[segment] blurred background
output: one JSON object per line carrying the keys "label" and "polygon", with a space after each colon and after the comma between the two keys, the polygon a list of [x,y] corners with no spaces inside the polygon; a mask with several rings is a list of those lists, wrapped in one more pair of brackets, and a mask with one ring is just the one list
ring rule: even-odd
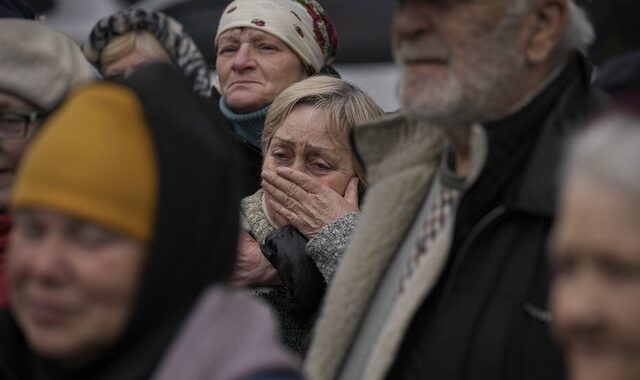
{"label": "blurred background", "polygon": [[[372,95],[387,112],[397,109],[396,88],[398,74],[392,62],[390,42],[391,17],[395,1],[391,0],[320,0],[338,30],[340,42],[335,66],[343,78],[356,84]],[[65,32],[78,42],[82,43],[97,20],[117,10],[132,6],[162,11],[172,16],[182,23],[208,59],[213,63],[215,55],[213,41],[219,18],[229,0],[27,0],[37,13],[45,15],[51,25]],[[596,64],[600,64],[609,58],[640,47],[640,0],[577,0],[587,11],[596,29],[598,37],[590,52],[591,60]]]}

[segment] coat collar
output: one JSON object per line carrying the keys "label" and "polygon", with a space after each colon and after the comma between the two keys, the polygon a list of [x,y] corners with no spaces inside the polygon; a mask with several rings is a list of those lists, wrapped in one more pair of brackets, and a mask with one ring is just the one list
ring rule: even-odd
{"label": "coat collar", "polygon": [[370,186],[363,200],[358,225],[350,241],[348,251],[344,254],[325,299],[321,315],[316,324],[311,347],[307,357],[305,369],[310,379],[335,378],[343,361],[346,357],[380,279],[394,256],[398,245],[413,221],[428,190],[437,168],[442,143],[440,132],[429,125],[408,123],[402,114],[393,114],[376,121],[355,127],[351,133],[352,146],[366,170]]}
{"label": "coat collar", "polygon": [[[559,94],[555,97],[553,109],[544,122],[537,142],[534,146],[529,160],[524,169],[522,179],[511,200],[507,205],[516,210],[542,216],[553,217],[556,211],[556,205],[560,179],[558,171],[561,165],[564,148],[568,140],[584,120],[591,105],[595,99],[594,90],[591,86],[592,67],[582,55],[576,54],[556,80],[549,87],[560,84],[562,88]],[[545,96],[546,90],[538,96]]]}
{"label": "coat collar", "polygon": [[350,137],[353,149],[366,171],[370,185],[382,178],[407,168],[438,160],[442,149],[443,135],[439,129],[432,125],[422,122],[409,122],[402,112],[385,115],[381,118],[358,126],[352,129]]}

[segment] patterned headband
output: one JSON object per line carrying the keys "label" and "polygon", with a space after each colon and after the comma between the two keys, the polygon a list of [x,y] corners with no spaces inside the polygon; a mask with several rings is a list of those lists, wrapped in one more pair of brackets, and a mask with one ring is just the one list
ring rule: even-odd
{"label": "patterned headband", "polygon": [[332,62],[336,55],[338,44],[338,35],[333,25],[321,5],[316,0],[235,0],[228,5],[221,18],[215,40],[217,46],[220,35],[233,28],[251,28],[264,31],[277,37],[287,44],[300,58],[305,65],[312,68],[315,73]]}
{"label": "patterned headband", "polygon": [[115,13],[98,21],[91,31],[89,38],[82,46],[83,52],[89,61],[98,67],[102,50],[107,46],[112,39],[130,32],[139,30],[148,32],[155,36],[167,52],[172,61],[181,68],[184,74],[190,81],[195,92],[204,97],[211,96],[211,74],[203,55],[188,34],[183,31],[182,25],[169,16],[159,12],[151,12],[141,9],[132,8]]}

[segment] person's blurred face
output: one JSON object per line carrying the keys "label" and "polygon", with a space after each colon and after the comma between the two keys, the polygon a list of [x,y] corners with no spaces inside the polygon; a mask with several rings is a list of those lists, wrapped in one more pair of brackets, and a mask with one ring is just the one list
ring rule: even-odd
{"label": "person's blurred face", "polygon": [[393,43],[394,55],[401,71],[400,99],[403,106],[410,114],[416,114],[441,123],[479,121],[507,112],[506,105],[515,102],[510,97],[510,89],[525,67],[524,52],[518,46],[519,19],[514,22],[514,17],[506,16],[508,7],[512,5],[512,0],[463,1],[459,0],[397,0],[393,28]]}
{"label": "person's blurred face", "polygon": [[290,85],[303,79],[308,76],[300,59],[285,43],[273,35],[257,30],[249,28],[234,28],[225,32],[219,37],[217,51],[216,68],[219,80],[221,93],[229,107],[236,112],[243,113],[254,111],[271,104],[277,95]]}
{"label": "person's blurred face", "polygon": [[640,379],[640,203],[626,194],[597,180],[577,177],[569,182],[563,194],[559,217],[552,242],[552,264],[555,272],[551,296],[554,333],[564,347],[571,379],[590,380],[607,380]]}
{"label": "person's blurred face", "polygon": [[[294,108],[274,134],[266,153],[262,170],[267,170],[275,172],[278,167],[285,166],[309,175],[343,196],[348,184],[355,174],[351,151],[347,148],[347,136],[338,136],[334,139],[328,133],[326,117],[322,112],[307,105],[299,105]],[[272,210],[268,202],[266,202],[269,215],[279,227],[288,223],[281,218]],[[345,140],[341,147],[335,144],[336,138]],[[269,201],[269,195],[266,196]]]}
{"label": "person's blurred face", "polygon": [[[39,126],[38,121],[27,125],[27,133],[25,137],[0,138],[0,209],[5,209],[9,201],[16,171],[22,157],[28,145],[31,141]],[[18,97],[0,90],[0,111],[4,111],[26,113],[39,110],[34,106]]]}
{"label": "person's blurred face", "polygon": [[144,52],[139,49],[133,49],[133,50],[121,58],[105,66],[102,71],[105,78],[111,78],[126,77],[132,74],[134,70],[142,66],[155,62],[164,62],[169,61],[168,55],[159,53],[153,54]]}
{"label": "person's blurred face", "polygon": [[41,209],[18,211],[11,234],[8,252],[8,274],[11,298],[11,308],[28,341],[29,346],[41,356],[69,367],[81,365],[92,359],[116,340],[121,333],[129,317],[145,257],[145,251],[142,245],[135,240],[112,232],[92,223],[85,222],[63,213]]}

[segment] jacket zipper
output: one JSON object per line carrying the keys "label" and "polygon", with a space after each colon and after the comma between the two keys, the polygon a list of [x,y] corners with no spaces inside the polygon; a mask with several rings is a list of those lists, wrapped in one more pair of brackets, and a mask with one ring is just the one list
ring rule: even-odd
{"label": "jacket zipper", "polygon": [[[499,205],[483,217],[472,229],[463,242],[460,248],[452,268],[451,278],[456,277],[458,270],[458,266],[457,264],[462,262],[466,256],[471,246],[483,231],[493,223],[507,213],[507,208],[503,205]],[[443,299],[447,299],[450,291],[450,286],[447,286],[447,291],[443,295]]]}
{"label": "jacket zipper", "polygon": [[473,243],[480,234],[482,232],[496,220],[506,214],[507,210],[506,206],[500,205],[491,211],[487,214],[473,227],[471,231],[467,236],[460,248],[460,260],[463,260],[472,243]]}

